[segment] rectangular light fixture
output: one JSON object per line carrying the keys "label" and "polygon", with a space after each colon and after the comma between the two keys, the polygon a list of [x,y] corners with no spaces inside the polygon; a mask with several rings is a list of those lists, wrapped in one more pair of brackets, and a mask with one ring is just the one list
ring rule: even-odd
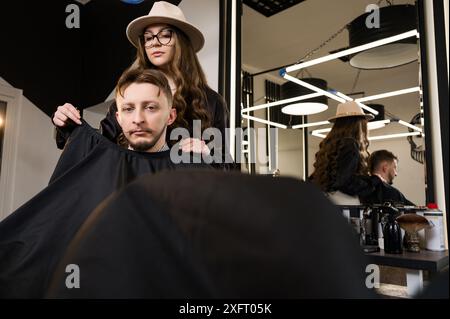
{"label": "rectangular light fixture", "polygon": [[[362,102],[398,95],[421,91],[419,87],[416,87],[384,93],[358,99],[354,99],[340,92],[336,91],[332,92],[324,90],[294,77],[287,73],[336,59],[345,56],[350,55],[387,44],[391,43],[414,36],[418,38],[419,34],[416,29],[407,32],[352,48],[345,50],[309,61],[290,66],[280,71],[281,76],[286,79],[311,90],[315,92],[307,95],[264,104],[242,109],[241,112],[243,118],[279,128],[288,129],[286,125],[266,120],[245,114],[249,112],[274,106],[290,103],[324,95],[340,103],[344,103],[347,101],[356,101],[360,107],[373,114],[378,115],[378,111],[363,104]],[[398,120],[399,124],[406,126],[417,132],[413,132],[376,136],[368,139],[374,140],[417,135],[422,134],[422,129],[404,121]],[[319,122],[307,123],[292,126],[293,129],[297,129],[309,127],[329,124],[328,120]],[[314,130],[311,134],[315,136],[323,138],[327,136],[322,133],[329,129]],[[385,120],[387,124],[390,120]]]}
{"label": "rectangular light fixture", "polygon": [[420,128],[409,123],[402,120],[398,120],[398,123],[405,126],[410,128],[421,133],[424,131]]}
{"label": "rectangular light fixture", "polygon": [[[320,93],[340,103],[343,103],[347,101],[353,101],[353,98],[349,97],[341,92],[337,92],[336,94],[324,90],[306,82],[301,80],[286,73],[282,76],[286,79],[300,85],[318,93]],[[375,110],[361,103],[358,103],[359,106],[364,109],[376,115],[378,115],[378,111]]]}
{"label": "rectangular light fixture", "polygon": [[312,93],[305,95],[296,97],[268,103],[242,109],[241,112],[248,112],[262,109],[280,105],[308,99],[313,98],[324,95],[320,93]]}
{"label": "rectangular light fixture", "polygon": [[325,138],[326,136],[325,134],[316,132],[317,131],[313,131],[312,133],[311,131],[311,135],[321,138]]}
{"label": "rectangular light fixture", "polygon": [[262,119],[252,116],[246,114],[242,114],[242,117],[246,119],[255,121],[260,123],[269,125],[280,128],[285,129],[287,129],[287,126],[282,124],[266,120]]}
{"label": "rectangular light fixture", "polygon": [[379,140],[396,138],[412,136],[416,136],[422,134],[419,132],[409,132],[407,133],[401,133],[384,135],[369,137],[369,141]]}
{"label": "rectangular light fixture", "polygon": [[414,87],[406,89],[405,89],[389,92],[384,93],[371,96],[364,97],[356,99],[354,100],[357,102],[363,102],[376,100],[394,96],[411,93],[420,91],[420,87],[416,86],[418,87]]}
{"label": "rectangular light fixture", "polygon": [[[369,141],[380,140],[388,139],[405,137],[410,136],[417,136],[422,134],[419,132],[409,132],[407,133],[402,133],[392,134],[382,135],[370,137],[368,139]],[[326,136],[327,135],[321,132],[318,132],[318,130],[313,130],[315,131],[311,132],[311,135],[321,138],[325,138]]]}
{"label": "rectangular light fixture", "polygon": [[[327,133],[331,131],[331,127],[326,128],[313,130],[311,134],[318,133],[318,134]],[[368,129],[371,130],[370,125],[369,127],[370,123],[378,124],[382,124],[385,125],[390,123],[391,122],[388,118],[387,120],[383,120],[371,122],[368,122]],[[327,122],[323,123],[326,124],[326,123]],[[319,123],[321,122],[316,122]],[[294,126],[293,128],[295,128]]]}
{"label": "rectangular light fixture", "polygon": [[317,126],[329,124],[331,123],[328,121],[319,121],[321,122],[316,122],[301,124],[296,125],[292,126],[292,129],[298,129],[310,127],[315,126]]}
{"label": "rectangular light fixture", "polygon": [[326,96],[343,104],[346,100],[344,98],[340,97],[335,94],[329,92],[310,84],[297,78],[287,74],[284,74],[283,77],[288,80],[298,84],[311,90]]}
{"label": "rectangular light fixture", "polygon": [[286,72],[291,72],[318,64],[336,59],[345,56],[354,54],[363,51],[377,47],[411,37],[416,36],[417,38],[418,34],[416,29],[410,31],[386,38],[369,43],[359,46],[345,50],[316,59],[298,64],[293,65],[286,68]]}

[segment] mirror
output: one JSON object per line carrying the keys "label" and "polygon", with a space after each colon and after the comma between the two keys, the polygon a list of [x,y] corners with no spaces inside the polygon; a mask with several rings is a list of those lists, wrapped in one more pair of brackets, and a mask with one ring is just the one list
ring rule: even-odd
{"label": "mirror", "polygon": [[[242,62],[243,82],[248,84],[242,92],[243,108],[253,107],[252,111],[242,113],[242,125],[256,128],[254,136],[243,147],[254,152],[254,164],[244,164],[242,170],[254,174],[271,174],[277,170],[283,176],[293,176],[304,180],[312,173],[316,153],[322,140],[331,124],[316,125],[306,128],[294,129],[303,123],[323,122],[335,115],[339,102],[331,98],[327,99],[328,109],[315,114],[303,116],[282,114],[281,110],[284,105],[264,107],[268,103],[283,100],[283,87],[288,81],[279,74],[281,68],[302,61],[311,61],[358,46],[355,34],[350,42],[349,24],[365,13],[372,14],[367,21],[377,23],[377,12],[383,14],[382,9],[391,5],[390,1],[379,1],[379,12],[373,8],[373,1],[347,0],[333,2],[322,0],[309,1],[305,0],[268,17],[247,5],[243,5],[242,26]],[[326,92],[338,91],[353,99],[360,99],[365,105],[376,104],[383,105],[371,107],[385,114],[377,119],[380,127],[369,130],[370,141],[369,152],[384,149],[391,151],[398,157],[398,174],[393,183],[406,197],[417,205],[426,205],[426,179],[424,157],[425,143],[423,135],[423,116],[420,85],[420,50],[418,41],[412,36],[413,44],[396,42],[389,50],[403,52],[404,63],[398,66],[379,69],[362,69],[360,63],[364,63],[364,56],[357,61],[348,61],[349,55],[288,72],[290,76],[304,80],[311,78],[323,79],[327,85]],[[386,92],[398,92],[394,96],[369,98]],[[414,0],[402,1],[401,5],[410,5],[415,15]],[[272,122],[284,124],[276,128]],[[393,60],[385,59],[389,64]],[[245,160],[252,160],[251,155]]]}

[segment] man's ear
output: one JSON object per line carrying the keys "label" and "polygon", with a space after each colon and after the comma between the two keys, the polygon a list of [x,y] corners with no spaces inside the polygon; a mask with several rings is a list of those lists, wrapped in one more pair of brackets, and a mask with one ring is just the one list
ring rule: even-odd
{"label": "man's ear", "polygon": [[120,126],[121,126],[121,120],[119,114],[119,113],[117,110],[115,113],[116,119]]}
{"label": "man's ear", "polygon": [[177,112],[175,108],[173,106],[170,111],[168,121],[167,120],[167,125],[171,125],[176,119],[177,115]]}

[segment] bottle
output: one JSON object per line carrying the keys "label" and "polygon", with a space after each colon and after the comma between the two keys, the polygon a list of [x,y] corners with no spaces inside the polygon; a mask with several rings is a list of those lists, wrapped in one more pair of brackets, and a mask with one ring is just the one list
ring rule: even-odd
{"label": "bottle", "polygon": [[383,229],[384,245],[384,249],[385,253],[398,254],[402,253],[402,241],[401,230],[399,225],[395,218],[395,214],[389,213],[387,216],[387,220],[385,224]]}
{"label": "bottle", "polygon": [[424,211],[423,216],[428,220],[432,227],[425,229],[425,236],[426,246],[425,246],[427,250],[436,251],[445,251],[445,236],[444,229],[443,212],[439,210],[435,203],[431,203],[427,205],[428,209],[427,211]]}

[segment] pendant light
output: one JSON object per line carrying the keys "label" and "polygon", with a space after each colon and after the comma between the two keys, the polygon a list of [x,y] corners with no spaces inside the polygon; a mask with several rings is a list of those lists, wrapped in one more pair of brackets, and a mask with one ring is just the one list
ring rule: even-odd
{"label": "pendant light", "polygon": [[[370,15],[374,12],[369,12],[361,15],[352,21],[347,27],[349,35],[349,44],[350,48],[356,47],[379,40],[383,39],[412,30],[417,28],[416,6],[407,4],[408,5],[390,5],[380,8],[378,13],[379,21],[379,27],[376,26],[369,28],[366,21],[371,19]],[[411,37],[396,42],[387,44],[382,46],[359,52],[351,56],[349,62],[353,67],[363,69],[382,69],[400,66],[417,60],[419,50],[416,37]]]}

